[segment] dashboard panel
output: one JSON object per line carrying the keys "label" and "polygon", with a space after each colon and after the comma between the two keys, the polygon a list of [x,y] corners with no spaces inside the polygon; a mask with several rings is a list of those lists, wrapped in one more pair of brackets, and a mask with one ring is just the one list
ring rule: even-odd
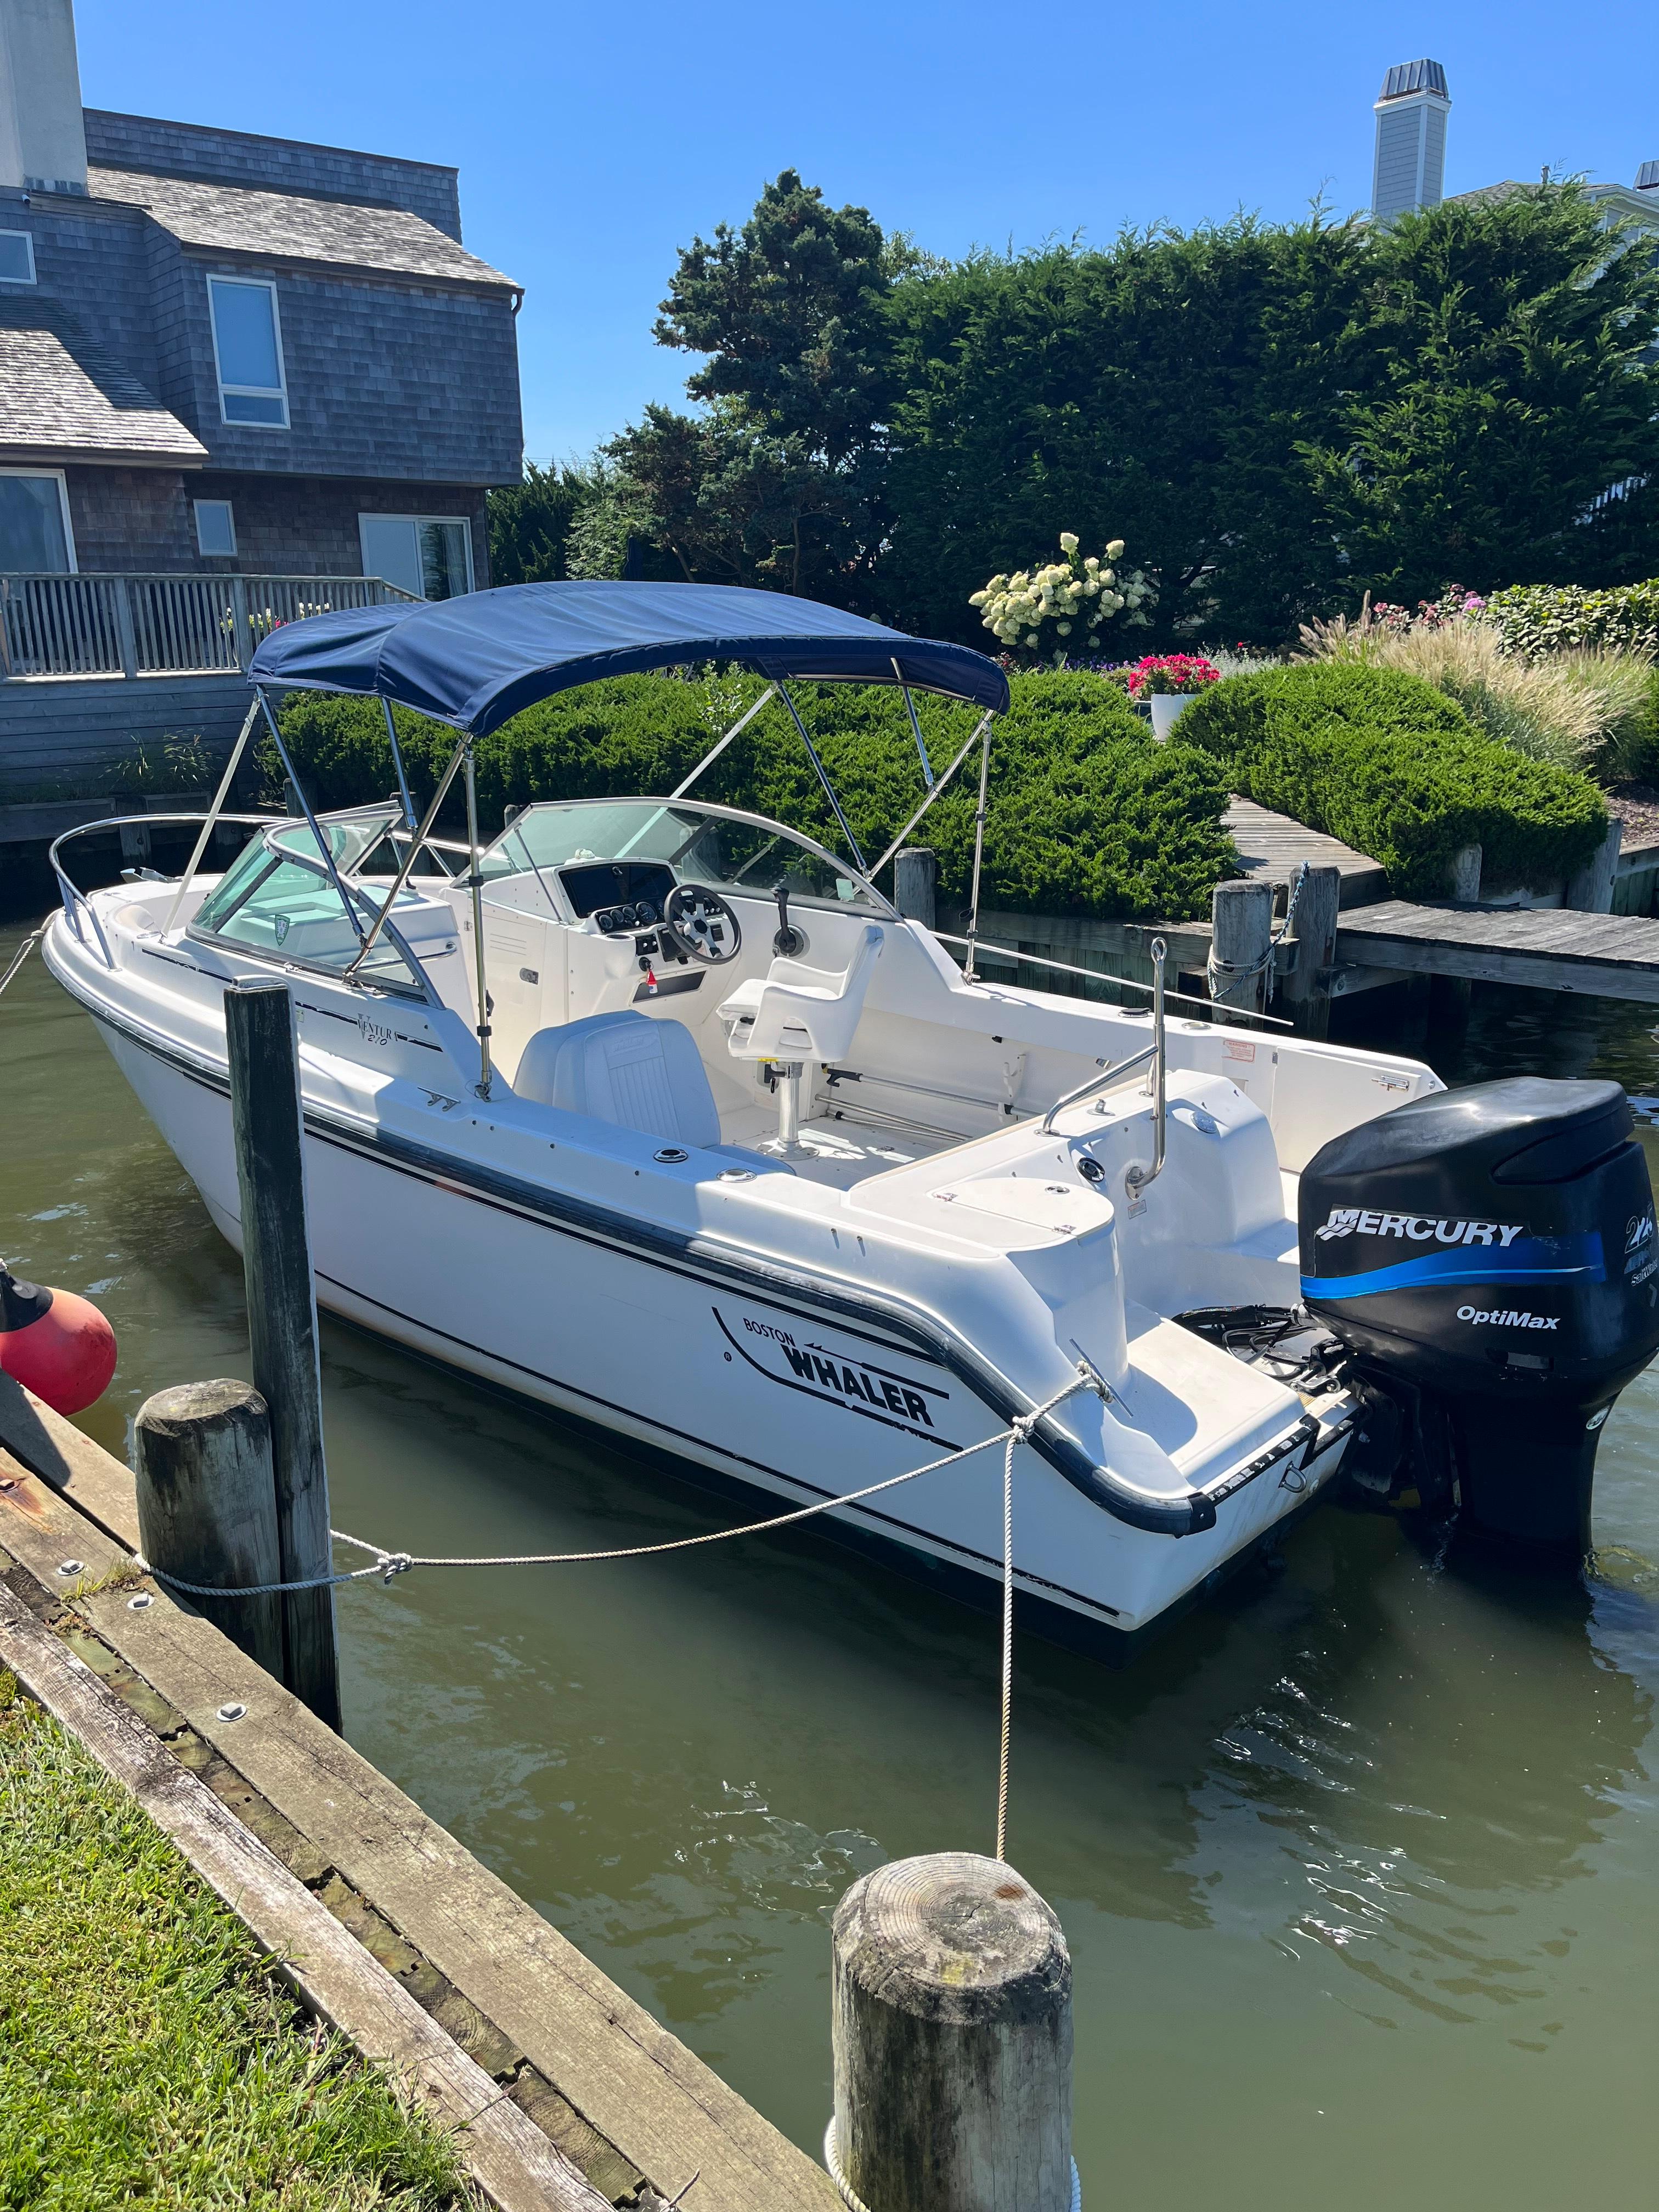
{"label": "dashboard panel", "polygon": [[567,865],[557,871],[559,881],[579,920],[595,916],[602,930],[620,932],[654,927],[662,919],[665,905],[677,882],[672,869],[659,861],[617,860]]}

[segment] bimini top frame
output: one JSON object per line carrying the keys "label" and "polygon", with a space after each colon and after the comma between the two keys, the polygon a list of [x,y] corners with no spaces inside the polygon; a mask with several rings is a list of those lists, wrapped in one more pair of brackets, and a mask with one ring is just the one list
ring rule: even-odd
{"label": "bimini top frame", "polygon": [[[708,660],[737,661],[768,679],[768,690],[716,743],[672,795],[682,796],[769,698],[782,698],[861,877],[868,880],[885,864],[950,783],[976,741],[981,751],[967,975],[973,976],[991,720],[1009,703],[1008,679],[999,664],[964,646],[915,638],[837,609],[769,592],[717,586],[577,580],[507,587],[435,603],[413,602],[321,615],[273,630],[258,646],[249,668],[255,698],[175,899],[170,921],[179,913],[259,714],[263,714],[297,806],[360,943],[348,979],[363,965],[426,842],[456,774],[465,770],[482,1097],[492,1085],[473,744],[520,711],[553,693],[605,678]],[[388,897],[367,930],[337,872],[329,845],[300,786],[268,698],[268,689],[314,689],[381,699],[410,845]],[[904,829],[873,866],[866,864],[819,754],[785,685],[790,678],[893,684],[902,692],[921,761],[926,795]],[[417,827],[392,716],[394,702],[455,727],[459,740]],[[910,696],[916,688],[983,708],[980,722],[942,776],[933,777]]]}
{"label": "bimini top frame", "polygon": [[1008,707],[1008,679],[999,664],[967,647],[912,637],[840,610],[766,591],[720,586],[575,580],[514,586],[451,599],[337,611],[276,629],[258,647],[249,672],[255,685],[301,687],[382,697],[480,738],[542,697],[605,678],[708,659],[742,663],[774,683],[792,679],[867,682],[923,690],[1000,713]]}

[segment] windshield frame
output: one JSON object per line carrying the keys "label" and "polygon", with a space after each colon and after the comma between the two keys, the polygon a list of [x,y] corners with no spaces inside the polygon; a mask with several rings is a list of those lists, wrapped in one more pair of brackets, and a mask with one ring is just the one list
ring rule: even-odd
{"label": "windshield frame", "polygon": [[[388,915],[381,928],[416,981],[380,975],[365,975],[342,967],[289,956],[200,926],[193,920],[185,927],[185,937],[236,956],[247,957],[358,988],[385,992],[434,1006],[442,1003],[422,962]],[[319,853],[303,851],[283,841],[283,833],[296,831],[309,840],[311,827],[301,815],[268,823],[238,857],[238,864],[257,842],[269,857],[270,866],[250,870],[248,885],[221,920],[228,921],[256,895],[274,868],[286,862],[298,866],[333,889],[336,882]],[[319,817],[319,826],[325,830],[334,823],[368,825],[382,817],[399,818],[395,801]],[[380,912],[366,889],[359,886],[356,865],[339,872],[339,883],[372,924]],[[364,848],[363,858],[384,840],[384,832]]]}
{"label": "windshield frame", "polygon": [[[689,812],[765,831],[805,850],[837,875],[852,882],[884,918],[897,923],[905,920],[895,904],[860,870],[804,833],[776,820],[754,812],[684,797],[595,797],[538,801],[523,808],[488,845],[480,848],[478,859],[481,873],[489,858],[509,842],[533,816],[586,807],[626,807],[655,811],[659,817],[673,812]],[[507,873],[539,878],[544,867],[556,871],[568,863],[532,861],[530,866],[515,866]],[[710,882],[712,889],[733,888],[766,896],[757,886]],[[614,860],[623,854],[613,854],[596,857]],[[634,846],[644,831],[635,833]],[[523,852],[529,857],[527,841]]]}

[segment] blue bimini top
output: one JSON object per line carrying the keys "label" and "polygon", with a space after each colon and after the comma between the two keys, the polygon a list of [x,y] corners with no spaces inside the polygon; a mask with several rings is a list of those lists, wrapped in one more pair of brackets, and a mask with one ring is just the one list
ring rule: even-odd
{"label": "blue bimini top", "polygon": [[764,590],[695,584],[570,580],[503,587],[433,603],[409,602],[325,614],[275,629],[258,646],[249,668],[252,683],[380,696],[480,737],[544,696],[600,678],[701,660],[738,661],[766,678],[901,684],[1001,712],[1010,701],[1007,678],[998,663],[965,646],[915,638],[835,608]]}

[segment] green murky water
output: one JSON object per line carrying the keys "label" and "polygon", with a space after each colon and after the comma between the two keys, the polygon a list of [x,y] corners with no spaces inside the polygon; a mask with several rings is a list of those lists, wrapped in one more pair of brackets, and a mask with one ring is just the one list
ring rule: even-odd
{"label": "green murky water", "polygon": [[[1392,1522],[1326,1507],[1292,1535],[1280,1575],[1243,1582],[1120,1673],[1026,1642],[1019,1655],[1011,1855],[1060,1912],[1076,1960],[1077,2152],[1091,2203],[1550,2212],[1583,2197],[1649,2201],[1654,2159],[1646,2122],[1659,1995],[1658,1821],[1650,1746],[1659,1626],[1659,1380],[1643,1378],[1608,1424],[1596,1495],[1599,1576],[1576,1588],[1437,1562]],[[827,1916],[850,1879],[885,1856],[992,1843],[996,1721],[995,1627],[806,1536],[713,1547],[673,1560],[554,1571],[430,1572],[343,1593],[340,1608],[351,1739],[802,2145],[816,2148],[829,2104]],[[246,1368],[240,1269],[82,1016],[32,963],[0,1006],[0,1248],[24,1271],[96,1296],[120,1334],[118,1376],[84,1425],[118,1452],[142,1398],[167,1382]],[[337,1524],[426,1552],[596,1547],[714,1525],[720,1510],[654,1466],[330,1323],[323,1348],[331,1477]],[[1444,1075],[1608,1073],[1641,1093],[1659,1090],[1659,1059],[1639,1009],[1479,991],[1467,1036],[1426,1047]],[[21,931],[0,923],[0,967]]]}

